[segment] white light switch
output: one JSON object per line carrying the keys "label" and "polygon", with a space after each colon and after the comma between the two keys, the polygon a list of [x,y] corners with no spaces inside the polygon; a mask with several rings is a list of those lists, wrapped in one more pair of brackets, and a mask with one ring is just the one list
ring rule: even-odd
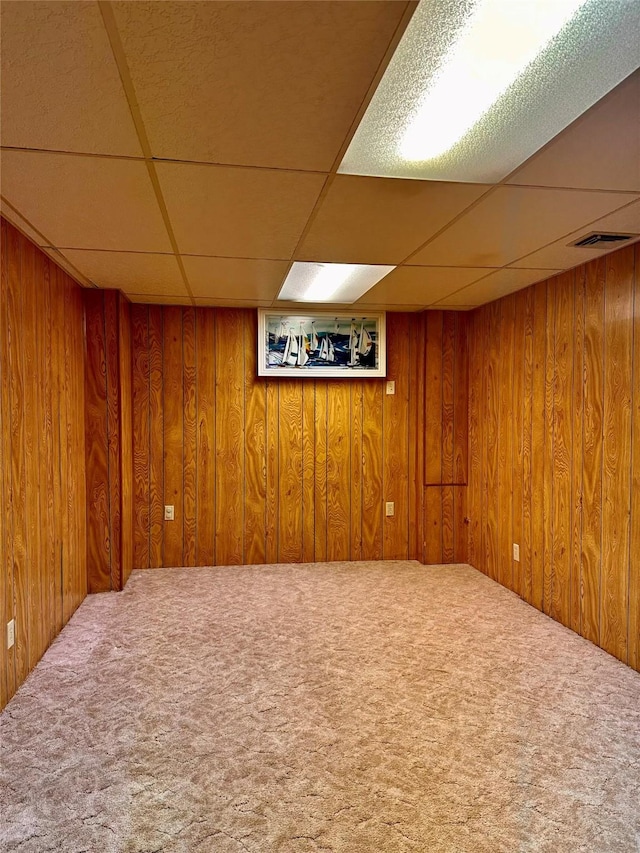
{"label": "white light switch", "polygon": [[164,516],[164,520],[168,521],[170,520],[174,520],[174,505],[165,505]]}
{"label": "white light switch", "polygon": [[386,512],[386,517],[390,517],[395,515],[395,503],[393,502],[386,502],[385,506]]}
{"label": "white light switch", "polygon": [[15,619],[11,619],[7,624],[7,650],[13,647],[15,640]]}
{"label": "white light switch", "polygon": [[389,395],[394,395],[395,393],[395,382],[394,380],[390,380],[386,382],[386,394]]}
{"label": "white light switch", "polygon": [[520,561],[520,557],[519,544],[515,543],[513,545],[513,557],[514,561]]}

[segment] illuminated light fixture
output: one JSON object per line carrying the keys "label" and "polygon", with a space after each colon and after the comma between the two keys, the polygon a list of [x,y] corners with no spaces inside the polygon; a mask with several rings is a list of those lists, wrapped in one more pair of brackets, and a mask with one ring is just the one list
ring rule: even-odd
{"label": "illuminated light fixture", "polygon": [[450,4],[435,0],[421,0],[390,62],[337,171],[350,174],[460,181],[495,182],[506,176],[637,68],[639,61],[637,34],[640,27],[640,3],[605,0],[459,0]]}
{"label": "illuminated light fixture", "polygon": [[392,266],[330,263],[294,262],[278,295],[278,300],[301,302],[328,302],[342,304],[352,304],[396,267]]}

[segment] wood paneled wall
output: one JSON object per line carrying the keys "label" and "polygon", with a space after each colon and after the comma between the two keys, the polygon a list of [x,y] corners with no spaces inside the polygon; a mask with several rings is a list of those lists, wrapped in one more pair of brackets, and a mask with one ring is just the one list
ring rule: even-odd
{"label": "wood paneled wall", "polygon": [[[3,218],[1,226],[0,338],[0,638],[0,708],[5,705],[86,595],[85,443],[84,438],[83,313],[81,288]],[[7,650],[6,623],[15,618],[15,645]]]}
{"label": "wood paneled wall", "polygon": [[87,508],[88,531],[86,544],[88,589],[91,593],[122,589],[130,574],[132,566],[132,418],[131,307],[126,297],[115,290],[88,290],[83,291],[85,311],[85,364]]}
{"label": "wood paneled wall", "polygon": [[[469,390],[469,562],[523,597],[527,601],[638,670],[640,662],[640,248],[631,246],[474,311],[469,318],[470,385]],[[520,544],[520,563],[512,559],[512,543]]]}
{"label": "wood paneled wall", "polygon": [[[423,317],[393,313],[387,316],[388,378],[396,379],[396,395],[386,395],[384,380],[270,380],[256,377],[256,310],[204,309],[134,305],[132,309],[133,369],[133,446],[134,492],[133,559],[134,567],[340,560],[421,558],[423,374],[417,366],[422,355]],[[175,521],[163,521],[164,504],[175,506]],[[395,501],[395,517],[385,517],[384,502]]]}

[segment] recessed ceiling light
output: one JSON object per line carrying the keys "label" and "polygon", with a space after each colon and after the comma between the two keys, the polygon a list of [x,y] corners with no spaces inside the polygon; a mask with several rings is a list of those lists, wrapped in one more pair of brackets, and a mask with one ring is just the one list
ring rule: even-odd
{"label": "recessed ceiling light", "polygon": [[463,181],[497,181],[504,177],[638,67],[637,31],[640,26],[640,3],[605,0],[460,0],[456,3],[421,0],[352,140],[339,169],[341,173]]}
{"label": "recessed ceiling light", "polygon": [[294,262],[278,296],[278,300],[302,302],[326,302],[346,304],[354,302],[396,267],[392,266],[328,263]]}

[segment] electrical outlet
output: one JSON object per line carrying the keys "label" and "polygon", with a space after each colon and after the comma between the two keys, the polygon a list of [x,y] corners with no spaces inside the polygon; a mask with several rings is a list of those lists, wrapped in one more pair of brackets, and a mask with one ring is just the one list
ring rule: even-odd
{"label": "electrical outlet", "polygon": [[174,505],[165,505],[164,512],[164,520],[169,521],[174,519]]}
{"label": "electrical outlet", "polygon": [[386,514],[387,517],[391,517],[395,515],[395,503],[391,501],[390,502],[386,502],[385,508]]}
{"label": "electrical outlet", "polygon": [[513,560],[519,562],[520,560],[520,553],[519,544],[515,543],[513,545]]}
{"label": "electrical outlet", "polygon": [[395,395],[395,382],[394,380],[390,380],[386,382],[386,394],[389,395]]}
{"label": "electrical outlet", "polygon": [[15,619],[11,619],[7,624],[7,649],[11,649],[15,642]]}

